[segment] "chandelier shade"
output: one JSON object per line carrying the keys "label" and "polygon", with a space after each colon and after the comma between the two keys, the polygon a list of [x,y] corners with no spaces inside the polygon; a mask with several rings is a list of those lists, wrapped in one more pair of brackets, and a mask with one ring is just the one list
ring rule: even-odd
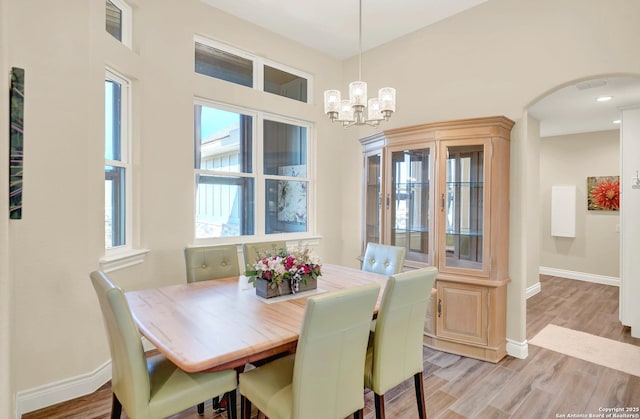
{"label": "chandelier shade", "polygon": [[343,127],[348,127],[356,125],[366,125],[377,127],[381,121],[385,121],[389,120],[392,114],[396,109],[396,90],[391,87],[386,87],[379,89],[377,98],[368,98],[367,91],[367,83],[362,81],[362,0],[359,0],[359,81],[354,81],[349,84],[349,99],[341,99],[341,94],[339,90],[326,90],[324,93],[324,112],[332,122],[338,121]]}

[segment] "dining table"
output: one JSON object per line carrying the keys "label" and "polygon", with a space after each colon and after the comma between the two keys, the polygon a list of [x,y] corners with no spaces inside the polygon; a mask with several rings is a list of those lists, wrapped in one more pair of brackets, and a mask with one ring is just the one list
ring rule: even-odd
{"label": "dining table", "polygon": [[246,364],[260,361],[284,353],[291,353],[295,351],[304,314],[306,302],[309,297],[372,283],[380,284],[380,291],[372,318],[377,312],[388,276],[332,264],[323,264],[316,289],[267,299],[256,295],[255,289],[246,276],[240,276],[131,291],[125,293],[134,319],[140,332],[165,356],[176,365],[187,372],[211,372],[233,368],[242,369]]}

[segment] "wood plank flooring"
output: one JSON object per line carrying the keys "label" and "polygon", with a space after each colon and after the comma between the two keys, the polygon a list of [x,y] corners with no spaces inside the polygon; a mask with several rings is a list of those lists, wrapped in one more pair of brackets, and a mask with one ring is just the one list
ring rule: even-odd
{"label": "wood plank flooring", "polygon": [[[427,410],[429,419],[496,418],[540,419],[576,415],[598,414],[600,408],[640,407],[640,378],[537,347],[529,344],[529,356],[525,361],[508,356],[496,365],[424,348],[424,376]],[[628,328],[621,326],[618,320],[618,288],[614,287],[548,276],[541,276],[542,292],[527,301],[527,339],[531,338],[549,323],[640,346],[640,339],[631,338]],[[89,395],[24,415],[22,419],[95,418],[108,418],[110,413],[111,387],[107,384],[99,390]],[[412,419],[417,417],[412,378],[385,395],[387,417],[393,419]],[[208,400],[203,418],[193,408],[176,415],[172,419],[221,418],[227,415],[215,415]],[[372,392],[365,392],[365,419],[375,418]]]}

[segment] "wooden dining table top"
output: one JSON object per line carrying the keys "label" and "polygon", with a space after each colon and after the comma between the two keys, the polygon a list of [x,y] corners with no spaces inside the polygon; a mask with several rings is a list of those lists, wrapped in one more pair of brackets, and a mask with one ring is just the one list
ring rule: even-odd
{"label": "wooden dining table top", "polygon": [[242,368],[245,364],[261,360],[280,353],[295,351],[307,298],[311,296],[377,282],[381,287],[375,312],[379,306],[387,276],[338,265],[324,264],[322,268],[322,276],[318,278],[318,289],[293,296],[278,297],[274,300],[266,300],[256,295],[253,285],[243,276],[174,285],[158,288],[125,292],[134,318],[140,331],[159,351],[180,368],[188,372],[216,371],[231,368]]}

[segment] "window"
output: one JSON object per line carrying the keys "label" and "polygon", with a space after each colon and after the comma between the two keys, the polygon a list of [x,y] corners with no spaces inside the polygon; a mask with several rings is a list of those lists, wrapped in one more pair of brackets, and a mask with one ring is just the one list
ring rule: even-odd
{"label": "window", "polygon": [[127,3],[122,0],[106,0],[106,12],[105,19],[106,31],[119,41],[130,48],[131,48],[132,33],[132,9]]}
{"label": "window", "polygon": [[265,179],[266,203],[265,211],[266,215],[265,234],[271,234],[307,231],[307,221],[308,207],[307,194],[309,181],[307,175],[307,127],[264,119],[263,124],[263,163]]}
{"label": "window", "polygon": [[197,73],[249,87],[253,87],[253,64],[251,60],[201,43],[195,42],[195,70]]}
{"label": "window", "polygon": [[282,70],[266,65],[264,67],[264,91],[286,97],[303,102],[307,103],[307,78]]}
{"label": "window", "polygon": [[275,63],[240,50],[201,37],[195,36],[195,72],[204,75],[244,86],[258,89],[270,93],[307,103],[309,102],[311,76],[307,74],[280,64]]}
{"label": "window", "polygon": [[129,167],[129,85],[129,81],[107,69],[105,80],[105,248],[110,249],[122,247],[130,247],[128,219],[130,221],[130,206],[127,198],[130,192],[131,178]]}
{"label": "window", "polygon": [[202,101],[194,105],[195,134],[194,145],[194,161],[196,194],[195,235],[196,239],[307,232],[308,228],[310,179],[308,166],[309,156],[308,148],[309,126],[297,121],[289,121],[259,112],[238,109]]}

